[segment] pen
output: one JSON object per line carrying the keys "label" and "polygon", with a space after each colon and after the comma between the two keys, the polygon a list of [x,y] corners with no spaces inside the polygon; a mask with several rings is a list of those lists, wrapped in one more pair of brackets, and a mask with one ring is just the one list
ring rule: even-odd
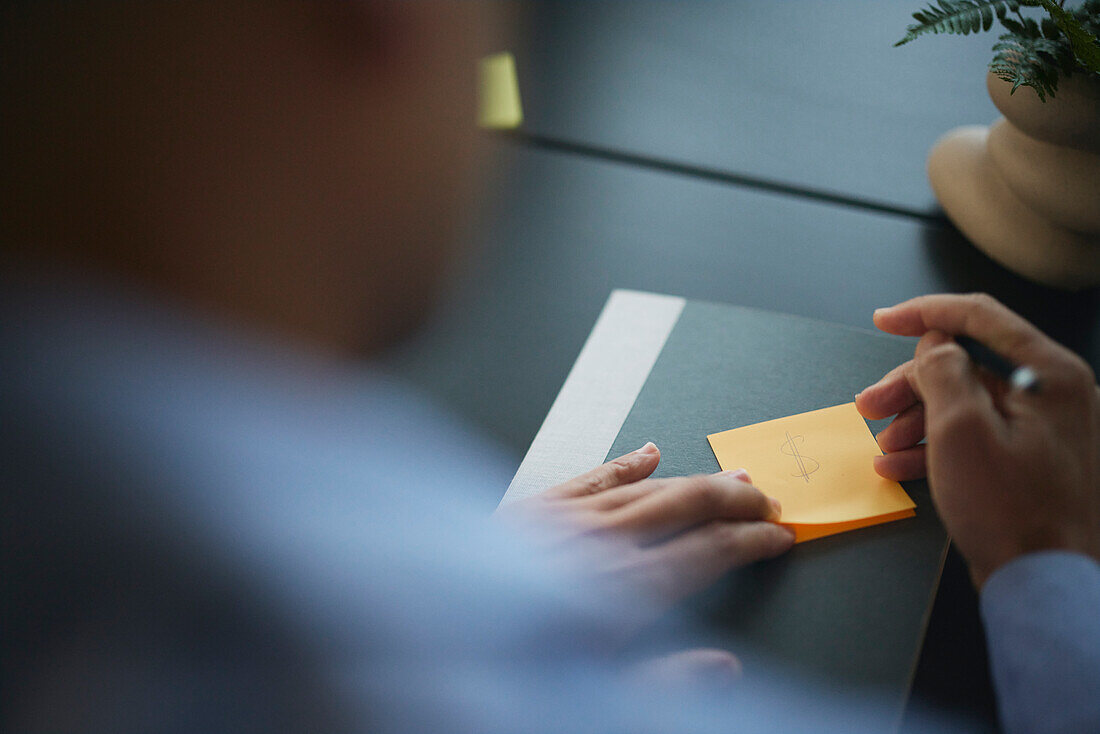
{"label": "pen", "polygon": [[1040,385],[1038,375],[1032,368],[1026,365],[1018,365],[996,353],[984,345],[970,337],[964,336],[956,336],[955,340],[967,353],[973,362],[987,369],[1006,381],[1012,388],[1030,392],[1038,392]]}

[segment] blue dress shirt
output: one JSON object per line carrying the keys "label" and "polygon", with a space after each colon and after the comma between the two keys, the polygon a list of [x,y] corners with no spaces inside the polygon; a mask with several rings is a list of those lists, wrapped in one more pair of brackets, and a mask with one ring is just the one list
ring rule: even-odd
{"label": "blue dress shirt", "polygon": [[1012,734],[1081,733],[1100,732],[1100,563],[1083,555],[1059,552],[1040,552],[1018,558],[992,573],[982,589],[981,606],[990,654],[992,671],[1004,729]]}
{"label": "blue dress shirt", "polygon": [[[585,557],[546,559],[525,539],[488,519],[477,501],[489,484],[504,489],[514,466],[506,456],[391,376],[300,354],[284,344],[225,327],[110,286],[28,276],[6,282],[0,314],[0,402],[3,412],[2,624],[0,682],[5,730],[168,731],[608,732],[877,731],[885,714],[872,696],[838,698],[777,671],[756,671],[731,690],[654,691],[621,675],[620,621],[648,603],[593,587],[578,571]],[[1005,724],[1010,731],[1093,731],[1100,727],[1100,572],[1093,561],[1067,554],[1038,554],[1011,563],[991,577],[981,599]],[[697,645],[699,637],[686,620],[663,627],[658,647],[673,649]]]}

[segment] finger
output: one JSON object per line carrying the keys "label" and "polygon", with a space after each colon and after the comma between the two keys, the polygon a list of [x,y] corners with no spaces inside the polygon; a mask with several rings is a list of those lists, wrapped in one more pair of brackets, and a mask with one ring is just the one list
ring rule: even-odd
{"label": "finger", "polygon": [[[939,295],[916,298],[893,307],[876,311],[875,324],[892,333],[912,335],[935,329],[954,335],[963,334],[969,335],[1010,361],[1032,367],[1039,372],[1044,395],[1073,400],[1079,398],[1081,389],[1095,385],[1095,374],[1085,361],[1068,349],[1048,337],[1028,321],[984,293],[963,296]],[[1027,402],[1027,396],[1012,395],[1013,402]]]}
{"label": "finger", "polygon": [[926,445],[922,444],[910,448],[881,456],[874,457],[873,462],[875,470],[880,476],[895,481],[907,481],[921,479],[927,476],[927,470]]}
{"label": "finger", "polygon": [[[882,419],[902,412],[921,401],[913,375],[913,361],[909,360],[890,371],[876,383],[856,395],[856,408],[865,418],[873,420]],[[940,332],[932,331],[922,336],[915,347],[915,356],[920,354],[925,350],[949,339]]]}
{"label": "finger", "polygon": [[872,420],[882,419],[900,413],[918,402],[919,398],[911,380],[912,361],[908,361],[893,369],[875,384],[868,387],[855,396],[855,404],[858,412],[865,418]]}
{"label": "finger", "polygon": [[730,570],[756,561],[777,556],[789,550],[794,542],[794,532],[773,522],[712,522],[680,535],[666,542],[646,549],[649,564],[661,572],[651,574],[652,578],[660,579],[659,594],[670,600],[677,600],[707,587]]}
{"label": "finger", "polygon": [[614,488],[576,499],[576,506],[599,512],[607,512],[623,506],[655,492],[662,485],[656,480],[645,480]]}
{"label": "finger", "polygon": [[601,492],[611,488],[639,481],[651,475],[658,465],[660,458],[659,448],[650,442],[637,450],[613,460],[547,491],[547,496],[553,498],[583,497]]}
{"label": "finger", "polygon": [[965,351],[952,341],[946,341],[920,354],[914,361],[914,377],[925,406],[925,420],[928,437],[931,442],[949,430],[977,430],[1002,426],[1003,422],[996,410],[992,398],[983,385]]}
{"label": "finger", "polygon": [[[666,485],[661,481],[641,481],[636,483],[615,488],[579,499],[576,506],[586,509],[605,512],[616,509],[649,495]],[[751,484],[751,479],[745,469],[741,468],[726,473],[730,476]]]}
{"label": "finger", "polygon": [[671,535],[697,525],[715,520],[756,520],[779,519],[776,507],[760,490],[729,474],[722,473],[714,475],[701,475],[662,481],[660,489],[611,513],[606,524],[616,530],[635,534],[643,542]]}
{"label": "finger", "polygon": [[897,416],[887,427],[876,436],[879,447],[882,451],[887,453],[896,452],[911,448],[918,444],[925,436],[925,410],[923,404],[918,403],[900,412]]}
{"label": "finger", "polygon": [[969,335],[999,354],[1015,362],[1043,366],[1058,358],[1060,347],[1029,322],[986,294],[950,295],[942,294],[917,297],[892,307],[875,310],[874,321],[877,327],[890,333],[908,336],[920,336],[931,330],[937,330],[952,335]]}

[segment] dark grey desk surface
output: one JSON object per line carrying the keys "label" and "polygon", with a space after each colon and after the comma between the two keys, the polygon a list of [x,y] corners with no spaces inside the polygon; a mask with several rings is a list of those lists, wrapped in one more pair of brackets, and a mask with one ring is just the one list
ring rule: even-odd
{"label": "dark grey desk surface", "polygon": [[706,181],[573,155],[531,149],[519,142],[497,144],[499,198],[473,237],[479,251],[427,330],[394,358],[411,376],[520,453],[529,445],[612,288],[631,288],[759,307],[870,328],[872,309],[928,292],[984,290],[998,296],[1100,365],[1098,295],[1095,290],[1073,295],[1042,288],[1013,276],[974,249],[949,225]]}
{"label": "dark grey desk surface", "polygon": [[[424,332],[392,353],[389,363],[521,456],[532,440],[611,288],[633,288],[759,307],[868,327],[873,308],[928,292],[987,290],[1100,367],[1100,292],[1068,294],[1036,286],[1010,274],[973,249],[934,209],[922,167],[927,148],[940,133],[958,123],[987,121],[995,115],[982,86],[987,39],[934,39],[906,50],[888,47],[906,22],[910,3],[840,0],[826,3],[540,3],[526,10],[526,40],[515,49],[528,119],[525,131],[514,137],[487,135],[493,162],[490,200],[468,235],[476,251]],[[991,720],[991,699],[976,601],[957,556],[948,560],[914,687],[915,697]],[[504,488],[486,488],[486,508],[494,506]],[[685,168],[661,166],[670,160],[692,164]]]}
{"label": "dark grey desk surface", "polygon": [[980,38],[930,37],[902,48],[893,48],[920,3],[912,0],[784,0],[780,2],[541,2],[529,7],[524,22],[525,44],[515,50],[527,118],[524,130],[534,135],[679,162],[928,213],[935,203],[923,175],[925,155],[936,138],[955,125],[991,122],[997,114],[985,91],[985,71],[995,34]]}

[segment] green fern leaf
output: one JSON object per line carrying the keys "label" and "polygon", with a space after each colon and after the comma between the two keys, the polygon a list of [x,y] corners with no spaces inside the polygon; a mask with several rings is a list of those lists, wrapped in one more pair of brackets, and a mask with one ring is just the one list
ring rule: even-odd
{"label": "green fern leaf", "polygon": [[993,24],[995,16],[1000,17],[1008,0],[938,0],[938,7],[930,4],[926,9],[913,13],[913,18],[918,22],[907,27],[907,35],[893,45],[900,46],[928,33],[937,34],[945,33],[966,35],[989,29]]}
{"label": "green fern leaf", "polygon": [[1003,23],[1006,19],[1007,13],[1011,12],[1018,13],[1021,4],[1028,5],[1038,1],[1036,0],[1009,0],[1005,0],[1005,2],[996,6],[995,11],[996,17]]}
{"label": "green fern leaf", "polygon": [[1057,3],[1052,0],[1040,0],[1042,7],[1048,11],[1056,24],[1065,35],[1075,56],[1083,68],[1096,73],[1100,73],[1100,44],[1095,37],[1084,28],[1074,15],[1064,9]]}
{"label": "green fern leaf", "polygon": [[[1021,86],[1032,86],[1042,101],[1055,96],[1060,77],[1083,73],[1100,76],[1100,0],[1083,0],[1074,8],[1064,9],[1064,0],[936,0],[912,15],[917,22],[908,26],[906,36],[893,45],[901,46],[925,34],[950,34],[967,35],[989,30],[998,20],[1009,33],[1000,36],[993,48],[994,56],[989,68],[994,74],[1012,84],[1013,93]],[[1033,8],[1044,16],[1039,20],[1021,13],[1020,8]]]}
{"label": "green fern leaf", "polygon": [[1043,17],[1040,24],[1043,36],[1048,39],[1055,40],[1059,38],[1062,32],[1057,24],[1051,17]]}
{"label": "green fern leaf", "polygon": [[1003,34],[993,48],[995,54],[989,68],[996,76],[1013,85],[1010,93],[1014,93],[1020,86],[1029,86],[1035,90],[1041,101],[1046,101],[1047,96],[1055,96],[1058,83],[1058,69],[1064,49],[1058,42],[1043,38],[1022,38],[1018,34]]}

